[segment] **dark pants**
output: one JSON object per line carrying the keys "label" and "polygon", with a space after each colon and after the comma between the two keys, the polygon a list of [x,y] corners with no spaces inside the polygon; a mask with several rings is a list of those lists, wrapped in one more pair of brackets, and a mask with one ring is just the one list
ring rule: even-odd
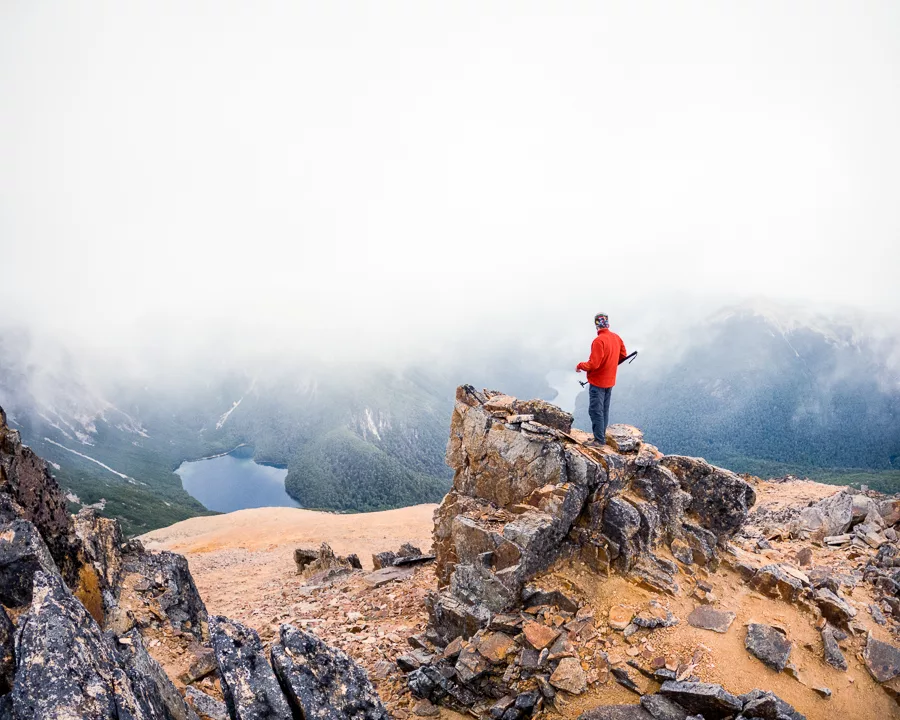
{"label": "dark pants", "polygon": [[609,410],[612,388],[602,388],[591,385],[589,387],[589,414],[591,421],[594,438],[601,444],[605,444],[605,437],[609,416]]}

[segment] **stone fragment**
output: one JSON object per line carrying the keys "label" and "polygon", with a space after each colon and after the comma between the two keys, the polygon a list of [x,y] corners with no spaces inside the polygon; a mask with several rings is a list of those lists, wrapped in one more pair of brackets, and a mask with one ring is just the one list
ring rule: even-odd
{"label": "stone fragment", "polygon": [[423,717],[436,717],[440,715],[440,708],[426,699],[421,699],[413,708],[413,712],[416,716]]}
{"label": "stone fragment", "polygon": [[212,697],[192,686],[188,686],[185,690],[185,697],[188,702],[201,720],[231,720],[225,703]]}
{"label": "stone fragment", "polygon": [[327,645],[313,635],[286,624],[280,626],[278,642],[273,645],[271,651],[272,666],[290,705],[296,716],[321,720],[388,720],[389,716],[363,668],[356,663],[342,651]]}
{"label": "stone fragment", "polygon": [[632,619],[632,623],[642,628],[652,629],[675,626],[678,622],[678,618],[667,609],[657,602],[651,601],[649,608],[635,615]]}
{"label": "stone fragment", "polygon": [[296,548],[294,551],[294,558],[297,574],[303,573],[307,566],[314,562],[318,556],[318,552],[316,549],[306,548]]}
{"label": "stone fragment", "polygon": [[846,671],[848,667],[845,659],[836,639],[832,628],[826,625],[821,632],[824,648],[824,658],[827,663],[838,670]]}
{"label": "stone fragment", "polygon": [[372,587],[377,588],[392,582],[409,578],[414,572],[414,568],[390,567],[386,567],[368,574],[363,577],[363,581],[368,585]]}
{"label": "stone fragment", "polygon": [[698,682],[687,682],[665,681],[660,688],[659,693],[682,707],[688,712],[701,715],[707,720],[717,720],[740,713],[744,704],[735,696],[723,689],[721,685]]}
{"label": "stone fragment", "polygon": [[829,688],[825,687],[813,687],[814,692],[815,692],[819,695],[824,698],[831,698],[832,692]]}
{"label": "stone fragment", "polygon": [[578,659],[574,657],[565,657],[559,661],[557,668],[552,674],[549,679],[550,684],[557,688],[573,694],[582,694],[587,688],[587,679],[585,674]]}
{"label": "stone fragment", "polygon": [[760,592],[771,597],[789,602],[795,600],[803,590],[803,585],[802,581],[785,571],[784,567],[776,564],[761,567],[752,578],[750,584]]}
{"label": "stone fragment", "polygon": [[639,695],[643,694],[638,686],[628,672],[624,668],[618,667],[614,667],[610,669],[615,681],[627,689]]}
{"label": "stone fragment", "polygon": [[643,441],[643,434],[639,429],[629,425],[621,424],[614,424],[607,427],[606,434],[606,443],[620,453],[630,453],[638,450]]}
{"label": "stone fragment", "polygon": [[610,608],[608,618],[608,625],[615,630],[624,630],[631,622],[634,616],[634,612],[628,608],[622,605],[617,605]]}
{"label": "stone fragment", "polygon": [[525,623],[523,630],[526,639],[531,646],[537,650],[541,650],[547,647],[559,637],[560,631],[531,621]]}
{"label": "stone fragment", "polygon": [[502,632],[495,632],[484,635],[480,640],[477,647],[479,653],[493,664],[498,664],[504,661],[515,645],[514,639]]}
{"label": "stone fragment", "polygon": [[460,681],[464,683],[471,683],[478,678],[487,673],[490,668],[490,664],[488,660],[478,652],[476,648],[470,645],[463,648],[455,664],[455,671]]}
{"label": "stone fragment", "polygon": [[810,565],[812,561],[812,555],[813,557],[812,549],[808,547],[805,547],[798,551],[796,556],[797,562],[800,566],[805,567]]}
{"label": "stone fragment", "polygon": [[232,716],[247,720],[291,720],[292,714],[275,674],[264,657],[262,645],[257,632],[223,616],[211,616],[209,620],[211,642],[216,655],[224,698]]}
{"label": "stone fragment", "polygon": [[764,720],[806,720],[805,716],[796,711],[793,707],[769,691],[756,689],[738,697],[743,704],[742,717]]}
{"label": "stone fragment", "polygon": [[217,664],[215,654],[211,649],[203,648],[195,653],[195,658],[186,672],[181,675],[179,679],[186,685],[191,684],[214,672],[217,668]]}
{"label": "stone fragment", "polygon": [[708,605],[699,605],[692,611],[687,620],[691,626],[712,631],[719,633],[723,633],[727,632],[735,618],[735,613],[727,611],[720,611],[715,609]]}
{"label": "stone fragment", "polygon": [[687,713],[680,705],[660,694],[648,694],[641,697],[640,705],[656,720],[685,720]]}
{"label": "stone fragment", "polygon": [[397,557],[396,553],[389,551],[386,551],[378,553],[372,555],[374,570],[379,570],[383,568],[392,567]]}
{"label": "stone fragment", "polygon": [[846,601],[827,588],[821,588],[816,591],[814,599],[815,603],[820,609],[824,617],[837,625],[844,625],[857,614],[855,609],[850,606]]}
{"label": "stone fragment", "polygon": [[900,649],[890,644],[877,640],[870,632],[863,656],[866,666],[873,678],[880,683],[884,683],[900,675]]}
{"label": "stone fragment", "polygon": [[785,668],[791,652],[792,644],[780,630],[774,627],[762,624],[751,623],[748,628],[745,644],[746,649],[765,664],[780,672]]}

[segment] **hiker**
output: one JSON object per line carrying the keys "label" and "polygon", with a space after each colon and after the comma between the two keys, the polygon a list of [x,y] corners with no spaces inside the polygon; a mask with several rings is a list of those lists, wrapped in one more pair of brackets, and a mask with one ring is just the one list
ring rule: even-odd
{"label": "hiker", "polygon": [[594,319],[597,335],[592,343],[589,361],[578,363],[576,372],[586,371],[589,385],[589,412],[595,441],[601,446],[606,444],[605,437],[608,422],[611,393],[616,381],[617,367],[627,356],[624,344],[620,337],[609,329],[609,318],[605,313],[598,313]]}

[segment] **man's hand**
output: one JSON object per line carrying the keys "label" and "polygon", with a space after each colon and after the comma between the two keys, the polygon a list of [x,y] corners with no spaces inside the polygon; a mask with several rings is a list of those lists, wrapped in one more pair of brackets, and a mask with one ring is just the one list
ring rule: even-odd
{"label": "man's hand", "polygon": [[576,367],[576,371],[577,373],[581,373],[583,371],[581,367],[580,366],[580,362]]}

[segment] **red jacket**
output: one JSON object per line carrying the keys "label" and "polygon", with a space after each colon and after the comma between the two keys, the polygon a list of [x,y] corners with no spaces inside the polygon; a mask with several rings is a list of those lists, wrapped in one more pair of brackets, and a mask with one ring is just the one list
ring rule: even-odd
{"label": "red jacket", "polygon": [[604,328],[598,331],[597,336],[593,341],[589,360],[578,364],[577,369],[587,371],[587,381],[592,385],[603,388],[612,388],[615,384],[618,364],[628,355],[623,342],[619,336],[608,329]]}

